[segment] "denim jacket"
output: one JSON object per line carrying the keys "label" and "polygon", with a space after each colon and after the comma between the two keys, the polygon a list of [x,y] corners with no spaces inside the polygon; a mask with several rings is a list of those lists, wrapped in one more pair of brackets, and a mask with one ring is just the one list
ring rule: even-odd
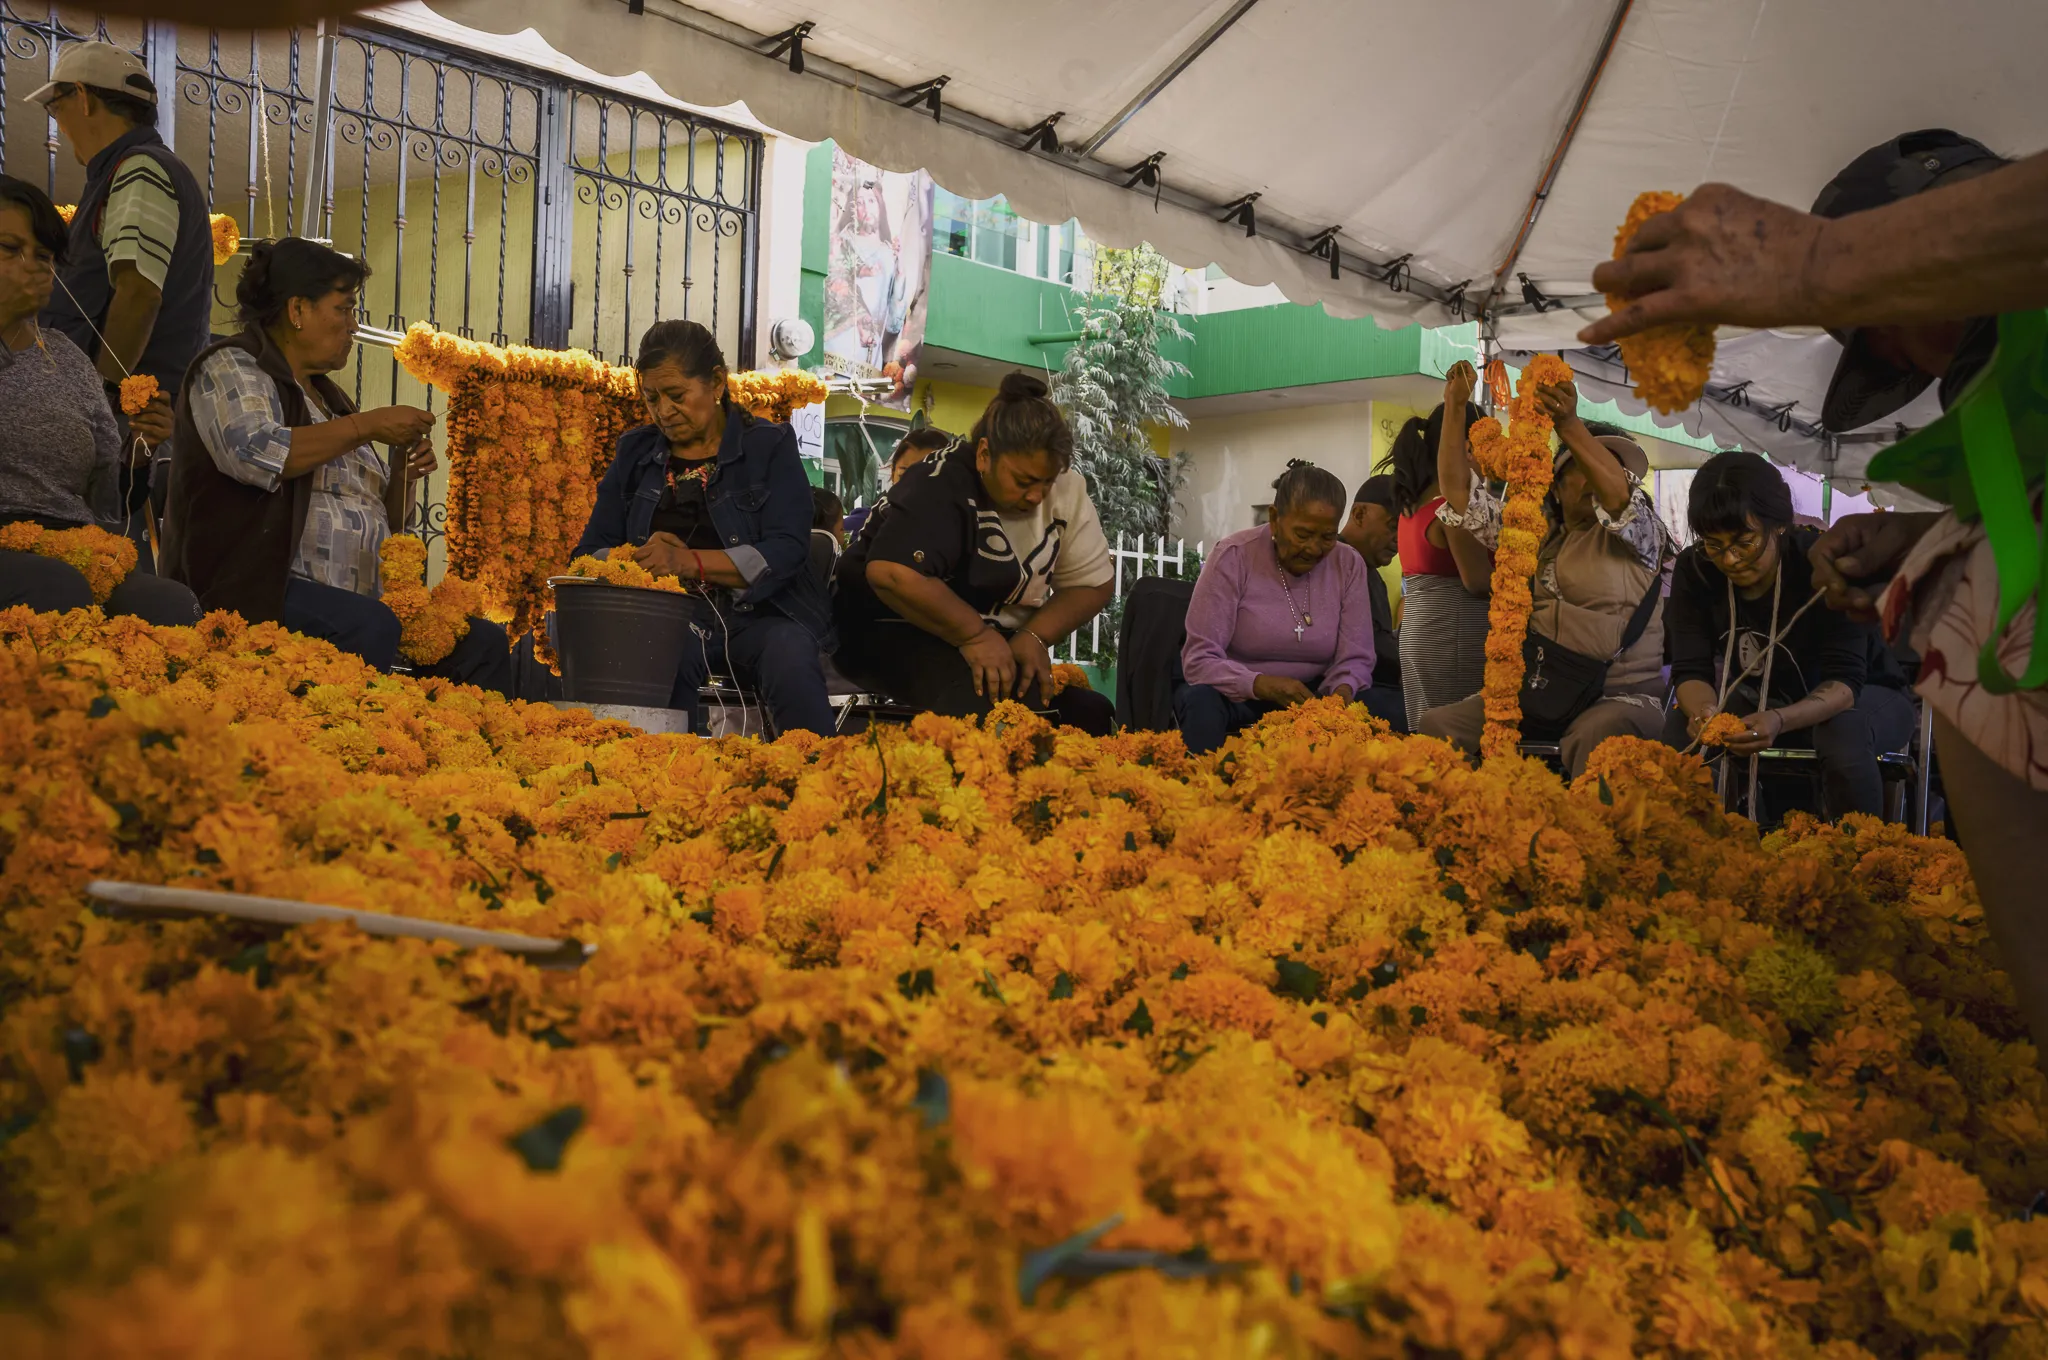
{"label": "denim jacket", "polygon": [[[785,425],[759,421],[735,410],[730,412],[706,493],[712,522],[746,584],[734,593],[734,607],[742,613],[762,609],[794,620],[828,649],[833,641],[829,598],[809,570],[812,497],[793,431]],[[598,487],[595,507],[574,552],[580,556],[630,543],[643,544],[651,533],[653,518],[665,490],[669,445],[658,428],[650,425],[632,428],[621,435],[613,463]]]}

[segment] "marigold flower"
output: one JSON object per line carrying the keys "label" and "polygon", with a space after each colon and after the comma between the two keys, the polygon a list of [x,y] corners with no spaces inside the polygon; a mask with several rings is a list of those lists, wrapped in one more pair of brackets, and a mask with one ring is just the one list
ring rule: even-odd
{"label": "marigold flower", "polygon": [[[1716,348],[1715,327],[1686,323],[1654,327],[1624,338],[1618,343],[1637,396],[1666,415],[1686,408],[1697,402],[1711,373]],[[1637,197],[1616,234],[1614,256],[1619,259],[1641,225],[1650,218],[1677,208],[1684,195],[1648,190]],[[1629,299],[1610,294],[1606,299],[1611,310],[1620,310]]]}
{"label": "marigold flower", "polygon": [[119,403],[122,411],[129,416],[139,415],[161,391],[157,379],[148,373],[124,377],[119,385]]}
{"label": "marigold flower", "polygon": [[210,214],[209,222],[214,263],[216,267],[224,265],[239,252],[242,239],[238,224],[229,214]]}

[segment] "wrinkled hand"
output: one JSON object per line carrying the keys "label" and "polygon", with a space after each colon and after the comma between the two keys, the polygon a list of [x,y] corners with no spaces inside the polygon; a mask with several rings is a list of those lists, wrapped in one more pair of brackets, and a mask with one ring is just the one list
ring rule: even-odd
{"label": "wrinkled hand", "polygon": [[656,575],[684,577],[694,575],[694,552],[674,535],[666,532],[655,532],[641,545],[632,550],[634,561]]}
{"label": "wrinkled hand", "polygon": [[1013,693],[1016,677],[1016,657],[1009,642],[994,627],[984,626],[982,631],[959,648],[969,667],[977,696],[996,701]]}
{"label": "wrinkled hand", "polygon": [[1444,391],[1444,403],[1448,411],[1462,411],[1471,398],[1478,384],[1478,375],[1473,365],[1467,361],[1460,360],[1452,365],[1446,375]]}
{"label": "wrinkled hand", "polygon": [[1697,713],[1689,716],[1687,726],[1688,736],[1692,742],[1697,743],[1707,722],[1719,712],[1717,707],[1710,705]]}
{"label": "wrinkled hand", "polygon": [[[170,399],[160,391],[142,411],[128,419],[131,435],[140,439],[151,450],[166,441],[173,431],[174,419]],[[136,459],[137,464],[148,461],[145,455]]]}
{"label": "wrinkled hand", "polygon": [[1562,383],[1540,386],[1537,392],[1537,398],[1540,405],[1551,418],[1554,425],[1560,428],[1578,420],[1579,397],[1574,382],[1568,380]]}
{"label": "wrinkled hand", "polygon": [[1648,220],[1638,230],[1621,257],[1598,265],[1591,276],[1594,289],[1632,300],[1620,310],[1584,328],[1577,337],[1584,344],[1601,344],[1654,327],[1674,323],[1728,324],[1755,327],[1820,324],[1817,279],[1825,223],[1820,218],[1748,194],[1725,184],[1703,184],[1676,209]]}
{"label": "wrinkled hand", "polygon": [[406,406],[389,406],[357,413],[358,427],[369,441],[409,449],[433,429],[437,418],[430,412],[419,408]]}
{"label": "wrinkled hand", "polygon": [[1290,706],[1313,699],[1314,695],[1302,681],[1287,677],[1271,675],[1258,675],[1255,680],[1253,694],[1255,699],[1268,703],[1283,706]]}
{"label": "wrinkled hand", "polygon": [[1027,631],[1019,631],[1008,641],[1016,666],[1015,692],[1020,699],[1028,701],[1029,692],[1035,683],[1039,691],[1039,708],[1050,707],[1053,695],[1052,662],[1048,649],[1036,636]]}
{"label": "wrinkled hand", "polygon": [[1750,756],[1766,750],[1776,742],[1783,732],[1783,717],[1775,710],[1745,718],[1747,730],[1744,734],[1730,737],[1723,745],[1723,749],[1735,756]]}
{"label": "wrinkled hand", "polygon": [[1852,515],[1837,522],[1816,541],[1809,553],[1814,587],[1824,595],[1828,606],[1864,620],[1875,618],[1883,586],[1909,551],[1941,516],[1934,513],[1883,512]]}
{"label": "wrinkled hand", "polygon": [[1348,705],[1354,700],[1354,688],[1348,685],[1340,685],[1333,688],[1332,696],[1339,698],[1342,702]]}
{"label": "wrinkled hand", "polygon": [[430,439],[422,438],[406,452],[406,472],[409,480],[421,480],[431,476],[439,469],[439,461]]}

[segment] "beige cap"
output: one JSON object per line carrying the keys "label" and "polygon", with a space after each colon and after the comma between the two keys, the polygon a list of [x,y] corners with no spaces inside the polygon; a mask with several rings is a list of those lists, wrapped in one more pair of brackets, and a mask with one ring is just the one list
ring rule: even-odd
{"label": "beige cap", "polygon": [[[1650,470],[1648,455],[1640,444],[1624,436],[1604,436],[1596,436],[1601,443],[1616,456],[1618,462],[1639,481],[1647,477]],[[1554,472],[1561,474],[1566,464],[1574,455],[1568,446],[1560,446],[1554,460]]]}
{"label": "beige cap", "polygon": [[107,42],[86,42],[67,46],[59,54],[50,81],[27,96],[32,103],[47,105],[64,85],[84,85],[121,93],[153,105],[158,102],[158,94],[142,61],[131,52]]}

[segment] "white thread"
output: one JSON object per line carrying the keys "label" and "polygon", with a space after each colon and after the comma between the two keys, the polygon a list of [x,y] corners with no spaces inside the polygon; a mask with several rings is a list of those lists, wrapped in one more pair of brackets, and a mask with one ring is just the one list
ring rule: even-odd
{"label": "white thread", "polygon": [[1724,106],[1710,149],[1702,179],[1711,180],[1713,167],[1728,117],[1753,54],[1755,38],[1768,0],[1760,0],[1745,46],[1742,62],[1738,67],[1728,100]]}
{"label": "white thread", "polygon": [[[97,325],[87,316],[83,307],[64,281],[60,272],[53,272],[53,279],[65,292],[76,311],[99,341],[101,352],[113,360],[125,379],[135,376],[109,344]],[[129,443],[123,447],[123,457],[132,472],[135,449],[139,446],[146,453],[153,452],[140,435],[134,433],[131,421]],[[133,538],[133,508],[124,497],[123,514],[123,536]],[[40,348],[40,329],[38,325],[38,347]]]}
{"label": "white thread", "polygon": [[260,60],[260,35],[251,33],[252,85],[254,89],[258,140],[263,173],[264,193],[265,236],[276,240],[274,216],[275,197],[268,132],[267,99],[268,92],[263,82]]}

